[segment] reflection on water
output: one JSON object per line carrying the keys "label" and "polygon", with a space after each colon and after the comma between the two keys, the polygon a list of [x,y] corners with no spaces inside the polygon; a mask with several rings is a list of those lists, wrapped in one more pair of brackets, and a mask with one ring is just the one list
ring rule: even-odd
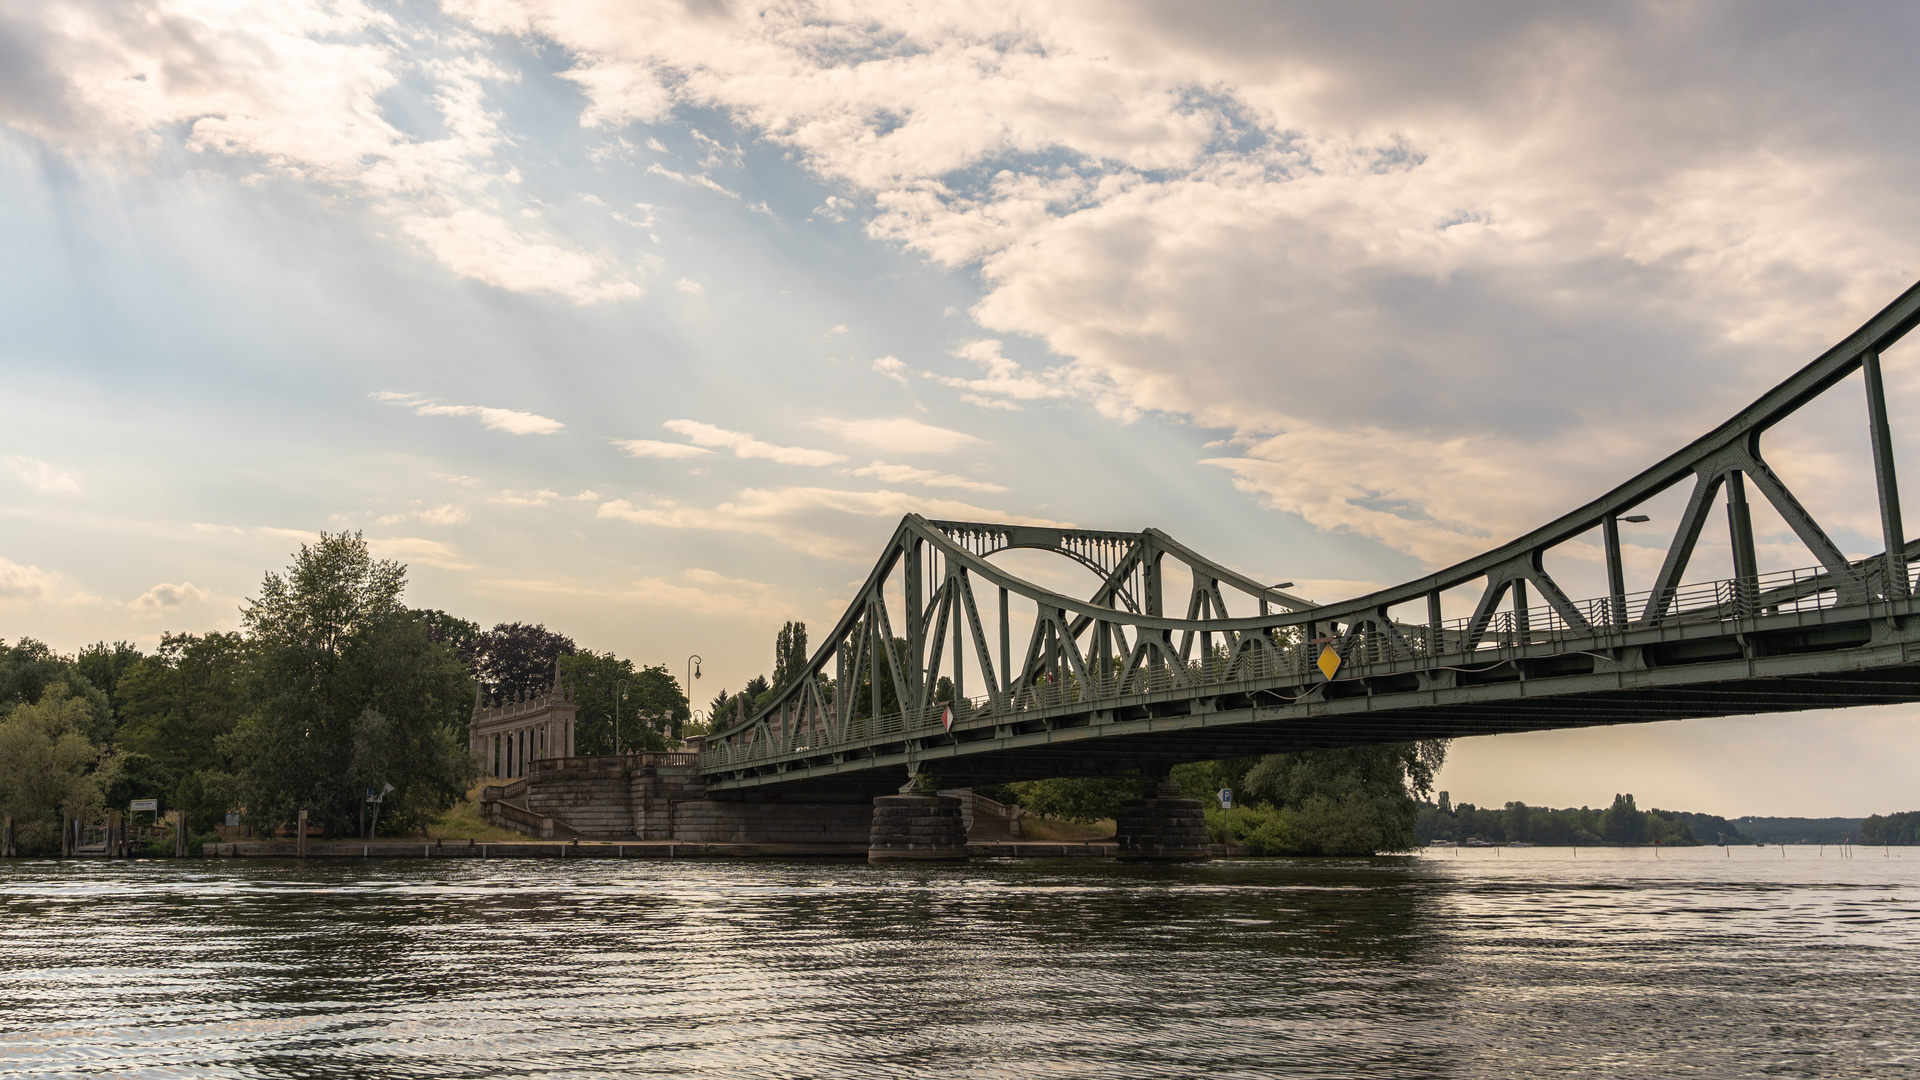
{"label": "reflection on water", "polygon": [[1377,860],[1247,861],[1136,868],[1091,860],[881,869],[841,862],[241,862],[0,864],[0,1071],[10,1075],[450,1077],[499,1075],[852,1076],[1843,1076],[1920,1074],[1920,852],[1819,849],[1701,849],[1674,852],[1514,849]]}

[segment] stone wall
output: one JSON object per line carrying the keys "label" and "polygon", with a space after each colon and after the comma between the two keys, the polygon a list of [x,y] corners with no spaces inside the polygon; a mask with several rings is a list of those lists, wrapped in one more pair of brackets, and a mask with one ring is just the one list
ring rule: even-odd
{"label": "stone wall", "polygon": [[939,796],[957,798],[960,804],[967,837],[970,842],[1003,842],[1021,840],[1020,818],[1023,812],[1020,806],[1009,806],[976,794],[970,788],[940,790]]}
{"label": "stone wall", "polygon": [[776,843],[866,846],[869,842],[873,813],[872,804],[864,799],[856,803],[804,803],[701,800],[678,803],[675,807],[675,839],[699,843]]}
{"label": "stone wall", "polygon": [[629,782],[628,799],[632,836],[644,839],[683,839],[679,818],[681,806],[706,800],[705,788],[697,773],[697,766],[690,762],[662,761],[654,755],[643,755],[644,761],[634,768]]}
{"label": "stone wall", "polygon": [[[551,820],[553,829],[595,839],[680,840],[696,843],[866,844],[873,812],[868,800],[841,802],[779,802],[708,799],[691,755],[670,753],[536,760],[524,786],[520,814],[534,820]],[[500,823],[536,835],[517,821]]]}
{"label": "stone wall", "polygon": [[634,837],[630,799],[630,758],[609,756],[558,758],[534,761],[525,792],[525,808],[534,815],[555,819],[583,837]]}

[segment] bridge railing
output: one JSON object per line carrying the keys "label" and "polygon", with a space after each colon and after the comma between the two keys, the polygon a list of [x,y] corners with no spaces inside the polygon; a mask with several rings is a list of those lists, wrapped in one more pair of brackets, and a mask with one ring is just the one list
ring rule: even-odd
{"label": "bridge railing", "polygon": [[[1625,632],[1658,608],[1660,626],[1712,623],[1776,614],[1830,609],[1844,602],[1832,575],[1822,568],[1802,568],[1737,579],[1698,582],[1668,590],[1666,605],[1654,605],[1651,591],[1577,601],[1570,605],[1585,624],[1576,623],[1550,604],[1494,613],[1478,628],[1469,617],[1437,624],[1360,623],[1342,635],[1292,641],[1248,633],[1237,655],[1218,649],[1215,655],[1186,662],[1127,666],[1117,658],[1090,661],[1086,674],[1054,671],[1011,691],[997,712],[991,698],[976,697],[955,703],[956,727],[978,719],[1118,700],[1164,692],[1290,677],[1308,681],[1323,650],[1332,646],[1340,656],[1342,670],[1358,672],[1374,666],[1416,660],[1485,663],[1522,648]],[[831,740],[821,728],[781,730],[776,717],[769,720],[771,734],[707,746],[698,760],[703,768],[723,768],[784,756],[892,736],[922,736],[940,732],[943,702],[923,709],[854,717],[835,727]],[[1919,569],[1908,582],[1909,595],[1920,594]]]}

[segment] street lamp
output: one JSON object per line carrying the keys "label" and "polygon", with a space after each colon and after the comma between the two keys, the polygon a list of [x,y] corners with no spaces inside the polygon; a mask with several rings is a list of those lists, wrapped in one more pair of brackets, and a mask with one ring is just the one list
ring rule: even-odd
{"label": "street lamp", "polygon": [[[684,685],[691,716],[692,686],[692,681],[701,677],[699,666],[704,660],[696,654],[689,656],[687,663],[690,674]],[[682,739],[682,722],[676,718],[674,725],[674,737],[677,742]]]}
{"label": "street lamp", "polygon": [[615,756],[619,756],[619,719],[620,703],[626,699],[626,689],[629,684],[627,680],[622,680],[616,683],[616,694],[614,704],[613,729],[613,745]]}

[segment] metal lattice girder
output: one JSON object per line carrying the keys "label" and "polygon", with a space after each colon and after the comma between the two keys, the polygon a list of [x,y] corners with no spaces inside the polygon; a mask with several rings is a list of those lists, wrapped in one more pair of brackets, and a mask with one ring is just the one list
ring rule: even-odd
{"label": "metal lattice girder", "polygon": [[[1240,710],[1247,725],[1272,725],[1352,712],[1350,699],[1427,718],[1341,731],[1317,726],[1307,745],[1468,732],[1476,708],[1511,716],[1510,697],[1565,697],[1566,707],[1541,707],[1533,728],[1672,716],[1689,678],[1728,685],[1721,664],[1738,658],[1758,678],[1811,678],[1808,672],[1890,668],[1887,686],[1920,685],[1905,675],[1912,596],[1908,567],[1920,548],[1904,540],[1879,356],[1920,320],[1918,284],[1854,333],[1725,423],[1607,494],[1507,544],[1420,579],[1350,600],[1320,606],[1215,563],[1157,530],[1118,532],[904,518],[849,607],[802,672],[766,708],[715,731],[701,762],[710,779],[728,784],[785,783],[894,768],[900,755],[999,762],[986,772],[1020,773],[1018,762],[1050,760],[1032,747],[1073,740],[1085,761],[1155,761],[1212,756],[1233,741],[1195,734],[1163,745],[1142,732],[1234,728],[1227,720],[1173,721]],[[1857,370],[1863,370],[1884,553],[1850,561],[1768,465],[1760,449],[1765,432]],[[1691,479],[1691,491],[1650,592],[1629,594],[1622,569],[1617,521],[1648,500]],[[1758,572],[1745,493],[1748,484],[1770,503],[1821,565],[1808,571]],[[1597,528],[1605,550],[1609,595],[1577,603],[1543,569],[1548,550]],[[988,556],[1012,549],[1048,550],[1092,570],[1099,584],[1085,600],[1050,590],[1000,569]],[[1697,541],[1724,490],[1736,573],[1731,581],[1682,584]],[[951,671],[963,697],[968,645],[985,684],[982,698],[954,703],[962,717],[950,734],[929,715],[952,632]],[[1187,568],[1192,585],[1182,617],[1166,615],[1163,567],[1168,558]],[[1443,591],[1478,584],[1480,599],[1471,618],[1447,624],[1438,605]],[[1606,697],[1608,680],[1646,704],[1644,716],[1572,704]],[[1270,727],[1233,736],[1243,746],[1301,745],[1302,732]],[[1031,632],[1021,664],[1012,665],[1010,606],[1030,613]],[[976,580],[998,588],[996,627],[986,625],[973,591]],[[1700,716],[1738,700],[1742,711],[1764,711],[1753,696],[1725,689]],[[1425,600],[1426,623],[1396,623],[1390,610]],[[893,638],[890,588],[905,602],[903,639]],[[1324,646],[1342,660],[1331,678],[1313,663]],[[1816,694],[1768,699],[1765,708],[1804,707]],[[1904,688],[1874,698],[1907,700]],[[831,702],[819,685],[832,673]]]}

